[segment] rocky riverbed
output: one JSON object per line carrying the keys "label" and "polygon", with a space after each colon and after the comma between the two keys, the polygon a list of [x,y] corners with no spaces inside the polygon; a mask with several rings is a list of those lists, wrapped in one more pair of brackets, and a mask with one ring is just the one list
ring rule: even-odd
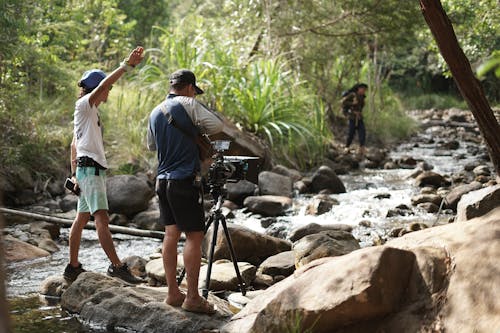
{"label": "rocky riverbed", "polygon": [[[455,243],[462,240],[464,229],[476,234],[489,233],[484,242],[494,243],[498,233],[491,221],[498,220],[499,189],[484,146],[468,112],[457,110],[414,112],[425,130],[391,151],[371,148],[365,160],[360,160],[351,152],[345,153],[340,147],[332,146],[323,166],[306,175],[279,165],[258,175],[258,185],[248,182],[228,185],[228,196],[223,209],[235,247],[242,275],[250,289],[249,298],[238,298],[236,281],[223,235],[219,235],[211,284],[214,293],[211,297],[220,307],[218,315],[208,321],[162,304],[164,277],[157,241],[128,236],[115,236],[118,252],[123,257],[130,256],[128,261],[138,274],[148,278],[148,286],[132,288],[101,275],[107,263],[92,231],[85,231],[81,259],[91,271],[68,288],[59,276],[65,264],[67,231],[46,223],[19,224],[12,216],[5,231],[9,275],[8,292],[14,298],[38,291],[62,298],[62,307],[96,329],[117,328],[148,332],[180,331],[223,330],[228,332],[293,330],[293,325],[328,332],[334,330],[354,331],[361,327],[380,327],[390,331],[406,321],[415,332],[422,328],[457,328],[457,318],[443,321],[441,311],[447,310],[444,300],[456,298],[447,285],[456,278],[462,286],[467,282],[454,274],[450,260],[455,254],[469,258],[472,252],[459,249]],[[108,186],[113,223],[157,230],[158,212],[150,178],[146,175],[111,177]],[[38,211],[74,216],[75,197],[58,193],[28,208]],[[484,223],[475,223],[473,230],[466,224],[448,224],[456,219],[458,209],[462,221],[490,213]],[[434,247],[422,249],[406,243],[408,232],[425,244],[432,243]],[[249,305],[232,319],[227,299],[240,305],[250,301]],[[314,288],[306,288],[312,283],[311,276],[332,275]],[[334,290],[326,305],[320,301],[325,290]],[[480,317],[490,323],[496,317],[487,311]],[[342,281],[359,289],[344,289]],[[122,307],[127,310],[120,314],[110,310]],[[268,312],[283,320],[269,320]],[[498,255],[498,248],[493,247],[491,255]],[[477,324],[480,332],[486,326]],[[138,315],[127,317],[126,312]],[[201,285],[205,277],[202,269]],[[203,252],[208,251],[208,240]],[[493,308],[499,305],[492,300]]]}

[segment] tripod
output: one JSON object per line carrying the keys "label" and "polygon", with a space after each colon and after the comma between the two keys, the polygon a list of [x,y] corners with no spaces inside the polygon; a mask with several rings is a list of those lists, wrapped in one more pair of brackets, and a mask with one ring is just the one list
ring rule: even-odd
{"label": "tripod", "polygon": [[[225,217],[222,213],[221,209],[224,199],[225,194],[221,185],[214,185],[210,184],[211,189],[210,191],[216,203],[212,209],[205,228],[205,235],[213,222],[214,226],[209,254],[207,271],[205,283],[205,288],[201,291],[205,300],[208,296],[213,261],[213,257],[218,233],[219,224],[222,225],[227,243],[230,251],[232,261],[239,283],[239,287],[244,297],[246,294],[246,287],[240,273],[231,239],[227,226]],[[180,285],[185,275],[185,268],[184,268],[177,280],[177,284]]]}

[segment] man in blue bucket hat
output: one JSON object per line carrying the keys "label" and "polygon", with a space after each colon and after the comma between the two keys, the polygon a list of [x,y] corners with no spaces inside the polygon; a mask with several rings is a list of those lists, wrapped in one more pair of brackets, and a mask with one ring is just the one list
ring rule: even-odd
{"label": "man in blue bucket hat", "polygon": [[80,90],[79,98],[76,102],[74,116],[74,135],[71,147],[71,165],[72,179],[79,194],[77,214],[70,231],[69,242],[69,249],[70,261],[66,267],[64,273],[65,280],[74,281],[80,273],[85,271],[78,259],[82,230],[93,214],[99,241],[111,263],[108,269],[108,275],[119,278],[129,283],[138,283],[144,281],[133,276],[125,263],[124,265],[117,255],[109,228],[108,204],[105,185],[106,179],[105,171],[108,166],[105,156],[102,134],[102,126],[99,114],[98,105],[106,102],[112,86],[124,73],[133,69],[142,60],[144,49],[137,46],[122,63],[108,77],[102,70],[94,69],[86,71],[78,83]]}

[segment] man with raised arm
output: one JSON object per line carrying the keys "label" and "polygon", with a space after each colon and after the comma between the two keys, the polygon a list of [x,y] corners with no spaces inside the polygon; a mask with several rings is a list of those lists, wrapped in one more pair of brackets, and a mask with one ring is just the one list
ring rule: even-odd
{"label": "man with raised arm", "polygon": [[70,231],[69,241],[70,263],[65,267],[64,276],[66,280],[73,281],[77,278],[79,274],[85,271],[78,259],[82,231],[92,214],[94,218],[99,241],[104,251],[111,262],[107,272],[110,276],[119,278],[130,283],[138,283],[142,281],[131,274],[126,264],[122,263],[116,252],[109,228],[108,203],[106,193],[106,170],[108,166],[105,155],[102,134],[102,123],[100,119],[98,107],[101,103],[105,103],[113,84],[126,72],[131,70],[142,61],[144,51],[143,47],[137,47],[129,55],[110,75],[106,75],[103,71],[96,69],[86,71],[78,83],[80,90],[79,98],[76,102],[74,116],[74,135],[71,147],[71,164],[72,180],[80,190],[77,209],[77,214]]}

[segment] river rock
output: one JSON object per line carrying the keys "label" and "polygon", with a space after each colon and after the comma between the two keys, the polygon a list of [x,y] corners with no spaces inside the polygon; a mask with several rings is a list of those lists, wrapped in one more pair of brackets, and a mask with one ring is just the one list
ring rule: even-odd
{"label": "river rock", "polygon": [[330,211],[334,205],[339,205],[339,201],[333,198],[332,198],[328,195],[318,195],[313,198],[312,202],[308,205],[306,209],[306,213],[310,215],[320,215],[326,213]]}
{"label": "river rock", "polygon": [[457,205],[457,216],[456,221],[459,222],[464,221],[484,215],[493,209],[500,206],[500,185],[496,185],[494,186],[485,188],[475,191],[470,192],[467,194],[463,195]]}
{"label": "river rock", "polygon": [[441,196],[434,194],[421,194],[411,198],[411,204],[415,206],[422,203],[432,203],[438,206],[439,206],[442,200]]}
{"label": "river rock", "polygon": [[295,228],[290,233],[289,238],[291,242],[295,242],[304,237],[308,235],[319,233],[323,231],[344,231],[350,233],[352,230],[352,226],[345,224],[326,224],[322,225],[315,223],[309,223],[307,225]]}
{"label": "river rock", "polygon": [[293,182],[291,177],[285,176],[272,172],[264,171],[259,174],[258,179],[260,194],[263,195],[273,195],[291,197],[292,195]]}
{"label": "river rock", "polygon": [[416,185],[419,187],[429,186],[429,185],[437,188],[441,186],[444,181],[444,177],[441,175],[437,173],[430,171],[425,171],[416,178]]}
{"label": "river rock", "polygon": [[76,195],[72,194],[67,194],[59,201],[59,205],[60,209],[64,212],[68,212],[74,210],[76,210],[78,201],[78,197]]}
{"label": "river rock", "polygon": [[255,184],[247,180],[241,180],[235,183],[226,183],[227,193],[227,199],[235,203],[240,206],[242,206],[244,201],[247,197],[255,195],[258,190],[258,186]]}
{"label": "river rock", "polygon": [[21,241],[9,235],[5,235],[3,238],[4,249],[5,253],[4,252],[6,262],[13,262],[26,260],[30,260],[43,257],[49,256],[51,254],[45,250],[33,245],[26,242]]}
{"label": "river rock", "polygon": [[437,213],[439,210],[439,206],[432,202],[423,202],[425,203],[421,203],[417,204],[417,207],[429,213]]}
{"label": "river rock", "polygon": [[359,243],[353,236],[351,233],[345,231],[331,230],[329,231],[323,231],[319,233],[306,236],[297,241],[293,245],[293,250],[295,257],[295,266],[300,267],[305,265],[316,259],[344,255],[360,248]]}
{"label": "river rock", "polygon": [[457,150],[460,146],[460,145],[459,141],[455,140],[450,140],[452,141],[448,141],[442,144],[442,148],[450,150]]}
{"label": "river rock", "polygon": [[294,251],[286,251],[275,255],[268,258],[260,265],[258,269],[258,273],[268,275],[272,277],[280,275],[286,277],[292,274],[295,270],[295,255]]}
{"label": "river rock", "polygon": [[473,182],[471,183],[458,186],[452,189],[445,197],[446,208],[452,209],[452,210],[456,211],[457,207],[457,205],[462,196],[472,191],[474,191],[482,188],[482,184],[479,182]]}
{"label": "river rock", "polygon": [[282,196],[266,195],[261,196],[250,196],[245,199],[243,204],[253,213],[260,214],[266,216],[274,216],[283,215],[287,209],[291,207],[293,202],[291,198]]}
{"label": "river rock", "polygon": [[375,163],[375,165],[380,165],[384,162],[387,157],[387,150],[385,149],[371,148],[366,155],[366,158],[370,161]]}
{"label": "river rock", "polygon": [[293,188],[295,190],[300,194],[302,194],[310,192],[310,190],[309,185],[303,180],[301,180],[294,183]]}
{"label": "river rock", "polygon": [[326,189],[330,191],[331,193],[336,194],[341,193],[345,193],[346,191],[344,184],[332,169],[326,166],[321,166],[314,174],[312,177],[312,181],[311,186],[312,190],[317,193],[321,191]]}
{"label": "river rock", "polygon": [[109,177],[106,182],[108,202],[110,212],[125,214],[125,215],[130,216],[147,209],[148,208],[150,199],[155,195],[154,190],[151,188],[146,179],[131,175],[116,175],[118,176]]}
{"label": "river rock", "polygon": [[319,259],[305,266],[286,279],[272,286],[247,304],[243,310],[231,318],[230,322],[222,328],[222,332],[287,332],[290,327],[297,327],[296,318],[300,318],[298,331],[335,332],[350,324],[377,318],[383,318],[397,309],[405,293],[415,262],[415,255],[409,251],[400,250],[386,247],[376,247],[363,249],[340,257]]}
{"label": "river rock", "polygon": [[[150,285],[157,286],[166,285],[165,271],[163,264],[163,258],[162,257],[155,259],[153,259],[146,263],[145,268],[145,273],[148,278]],[[183,256],[180,253],[177,257],[177,274],[180,274],[184,268]]]}
{"label": "river rock", "polygon": [[81,274],[62,295],[61,302],[62,308],[72,313],[78,313],[80,320],[88,324],[106,328],[111,331],[126,331],[156,333],[173,332],[200,333],[198,332],[214,330],[221,326],[231,314],[226,301],[209,294],[209,301],[216,305],[217,313],[212,316],[188,312],[179,307],[168,306],[164,301],[167,293],[162,289],[137,286],[132,287],[124,284],[119,281],[97,273],[87,272]]}
{"label": "river rock", "polygon": [[479,176],[484,176],[489,177],[491,174],[491,172],[488,166],[484,165],[480,165],[473,169],[473,172],[476,177]]}
{"label": "river rock", "polygon": [[132,221],[139,229],[152,230],[160,231],[164,231],[165,227],[159,223],[160,214],[159,210],[155,209],[156,210],[149,210],[143,211],[137,214],[133,217]]}
{"label": "river rock", "polygon": [[55,297],[59,298],[68,287],[68,283],[61,274],[57,276],[53,276],[49,277],[42,282],[39,292],[45,296]]}
{"label": "river rock", "polygon": [[147,275],[145,267],[148,261],[145,259],[139,256],[130,256],[123,259],[122,260],[123,263],[126,263],[129,269],[133,275],[143,278],[145,278]]}
{"label": "river rock", "polygon": [[285,176],[290,177],[294,183],[302,179],[302,174],[297,170],[288,168],[282,165],[275,165],[277,166],[273,167],[272,172]]}
{"label": "river rock", "polygon": [[[237,261],[242,262],[248,262],[257,266],[266,259],[271,256],[291,249],[291,243],[285,240],[259,233],[243,226],[231,223],[227,223],[227,227],[231,238]],[[222,226],[219,226],[213,260],[226,259],[231,259],[230,252],[223,230]],[[202,247],[205,257],[207,257],[209,252],[213,235],[213,224],[207,232]]]}
{"label": "river rock", "polygon": [[[209,290],[214,291],[234,291],[239,290],[239,281],[236,274],[234,266],[232,262],[224,259],[213,262],[210,280]],[[247,286],[251,285],[255,278],[257,269],[254,265],[246,262],[237,262],[241,277]],[[199,284],[199,288],[204,288],[205,284],[208,265],[205,265],[200,268]]]}
{"label": "river rock", "polygon": [[60,179],[52,179],[47,185],[46,189],[49,194],[53,197],[56,197],[64,194],[65,192],[64,181]]}
{"label": "river rock", "polygon": [[59,249],[58,245],[51,239],[49,238],[43,238],[45,239],[41,239],[37,242],[36,246],[52,254],[53,253],[54,253],[60,250]]}

